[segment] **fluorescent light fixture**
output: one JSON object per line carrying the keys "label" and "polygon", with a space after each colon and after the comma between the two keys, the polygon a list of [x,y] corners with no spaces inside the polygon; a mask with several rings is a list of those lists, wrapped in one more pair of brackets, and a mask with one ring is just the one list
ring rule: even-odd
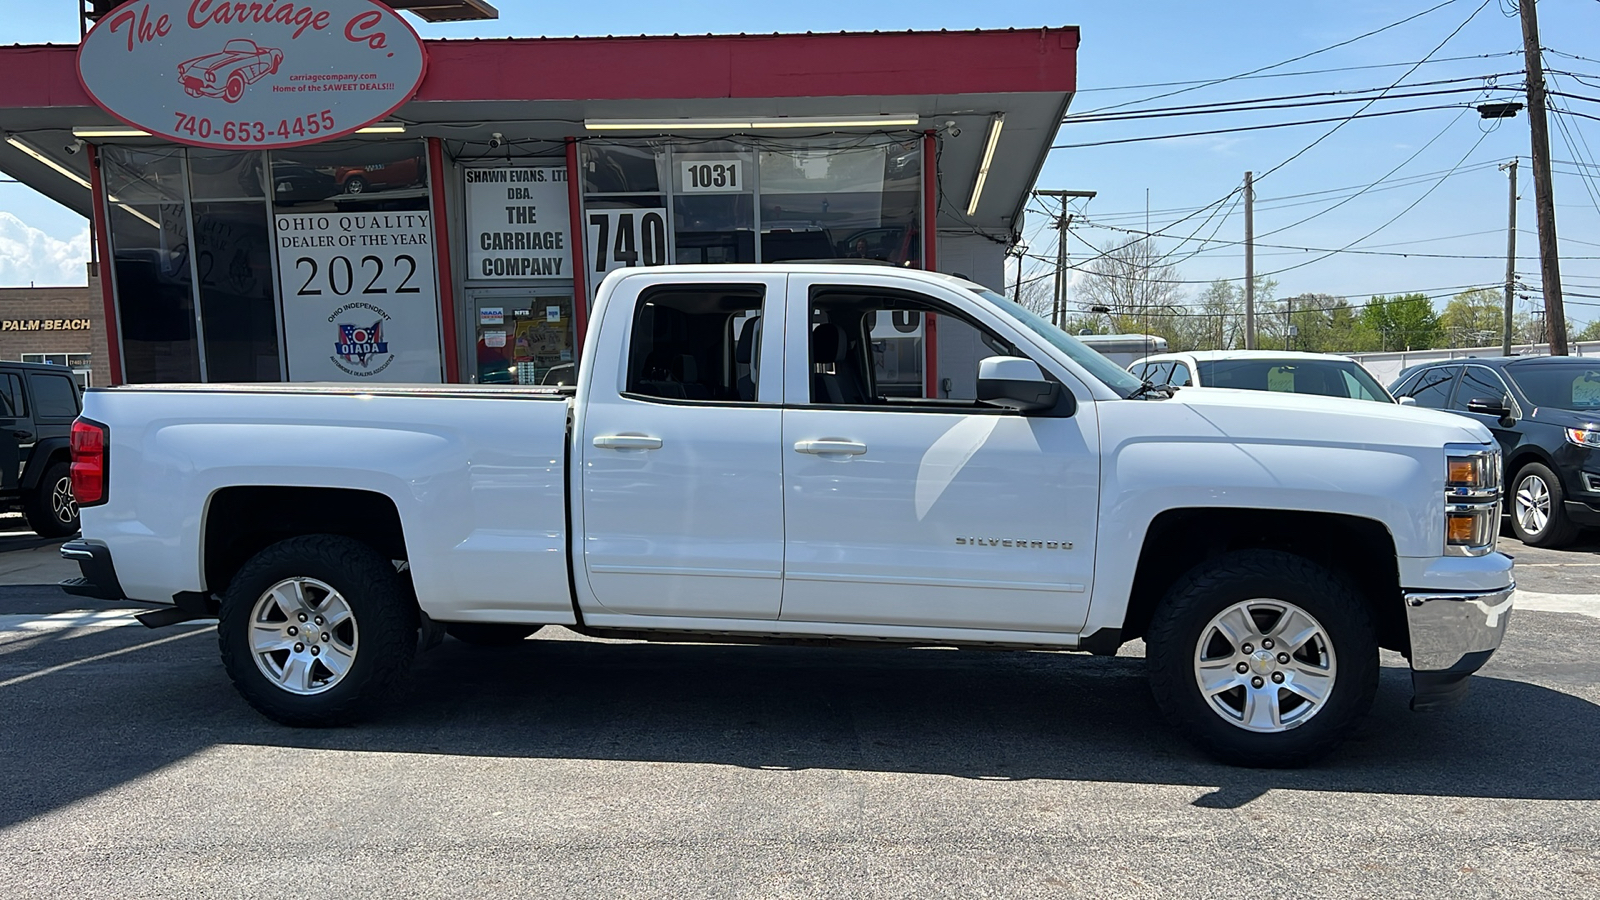
{"label": "fluorescent light fixture", "polygon": [[113,138],[136,137],[149,137],[151,132],[128,126],[94,126],[90,127],[75,127],[71,130],[76,138]]}
{"label": "fluorescent light fixture", "polygon": [[986,146],[978,170],[966,213],[969,217],[975,215],[983,192],[1004,123],[1004,114],[997,114],[991,119]]}
{"label": "fluorescent light fixture", "polygon": [[141,220],[159,231],[162,227],[158,222],[130,206],[124,203],[117,203],[117,206],[131,215]]}
{"label": "fluorescent light fixture", "polygon": [[405,123],[390,121],[383,121],[360,129],[355,133],[362,134],[383,134],[406,133],[406,127]]}
{"label": "fluorescent light fixture", "polygon": [[7,136],[6,142],[38,161],[85,188],[91,189],[90,183],[77,173],[57,162],[15,136]]}
{"label": "fluorescent light fixture", "polygon": [[918,115],[877,115],[846,117],[756,117],[733,119],[584,119],[585,129],[591,131],[641,131],[664,132],[691,131],[728,131],[782,129],[883,127],[912,127],[921,123]]}

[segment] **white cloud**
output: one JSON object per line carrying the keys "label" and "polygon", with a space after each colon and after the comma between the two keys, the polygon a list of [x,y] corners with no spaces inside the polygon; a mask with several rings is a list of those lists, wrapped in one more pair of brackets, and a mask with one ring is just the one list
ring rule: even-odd
{"label": "white cloud", "polygon": [[0,211],[0,286],[80,286],[86,284],[86,264],[89,254],[89,231],[87,223],[78,235],[67,241],[61,241],[27,224],[11,213]]}

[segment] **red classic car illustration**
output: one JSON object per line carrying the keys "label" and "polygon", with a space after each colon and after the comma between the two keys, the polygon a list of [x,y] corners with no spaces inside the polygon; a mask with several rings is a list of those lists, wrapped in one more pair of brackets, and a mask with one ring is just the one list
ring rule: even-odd
{"label": "red classic car illustration", "polygon": [[178,70],[183,87],[191,97],[220,97],[230,103],[236,102],[242,97],[247,86],[267,75],[277,73],[284,55],[280,49],[259,47],[254,41],[246,39],[228,40],[221,51],[188,60],[179,64]]}

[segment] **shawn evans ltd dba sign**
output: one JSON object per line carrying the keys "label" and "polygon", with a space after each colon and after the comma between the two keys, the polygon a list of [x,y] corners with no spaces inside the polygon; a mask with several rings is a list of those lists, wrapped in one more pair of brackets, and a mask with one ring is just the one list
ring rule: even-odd
{"label": "shawn evans ltd dba sign", "polygon": [[126,123],[176,142],[201,147],[235,149],[295,147],[345,136],[386,117],[412,97],[426,73],[426,51],[416,32],[390,8],[373,0],[308,0],[304,2],[221,2],[217,0],[137,0],[103,16],[82,42],[78,56],[79,76],[86,91],[106,111]]}

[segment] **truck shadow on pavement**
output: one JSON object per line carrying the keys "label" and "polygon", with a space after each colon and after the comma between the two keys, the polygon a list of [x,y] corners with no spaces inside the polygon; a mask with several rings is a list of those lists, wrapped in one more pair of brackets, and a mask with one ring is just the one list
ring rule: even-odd
{"label": "truck shadow on pavement", "polygon": [[[1196,806],[1236,808],[1273,789],[1519,799],[1600,800],[1600,769],[1591,762],[1600,738],[1600,707],[1559,690],[1480,675],[1460,708],[1426,716],[1408,711],[1409,672],[1386,667],[1374,712],[1345,746],[1315,768],[1292,771],[1241,770],[1212,763],[1165,724],[1146,690],[1141,659],[943,650],[851,650],[533,640],[505,650],[482,650],[451,641],[419,658],[407,696],[366,724],[334,730],[291,730],[262,719],[233,694],[208,632],[96,666],[93,675],[50,675],[0,688],[0,714],[9,736],[0,748],[0,828],[118,787],[218,744],[436,755],[696,763],[776,770],[820,769],[941,775],[990,780],[1044,779],[1211,787]],[[98,644],[115,638],[91,635],[77,639]]]}

